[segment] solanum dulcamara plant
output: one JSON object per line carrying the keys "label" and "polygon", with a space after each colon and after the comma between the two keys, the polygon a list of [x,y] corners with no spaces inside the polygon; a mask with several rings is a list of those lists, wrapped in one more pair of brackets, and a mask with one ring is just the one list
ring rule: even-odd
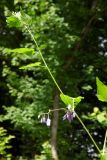
{"label": "solanum dulcamara plant", "polygon": [[[76,108],[77,106],[81,101],[81,100],[85,98],[80,96],[74,98],[74,97],[69,96],[64,94],[57,82],[52,73],[43,56],[37,41],[36,40],[30,29],[30,25],[32,22],[31,18],[26,14],[22,11],[18,12],[15,12],[10,15],[12,16],[7,17],[7,23],[9,27],[14,27],[26,30],[29,34],[35,45],[38,51],[40,58],[41,56],[41,61],[43,62],[46,69],[54,83],[58,89],[60,93],[60,97],[61,101],[65,104],[65,108],[62,108],[53,110],[49,110],[48,112],[37,115],[40,120],[40,122],[45,124],[49,127],[51,124],[51,122],[50,113],[55,111],[58,110],[64,110],[64,114],[62,118],[63,120],[67,120],[71,123],[72,120],[76,117],[83,127],[84,129],[87,133],[92,141],[92,142],[96,148],[98,152],[99,156],[101,160],[107,160],[106,144],[107,140],[107,131],[106,131],[104,140],[103,149],[101,150],[98,146],[83,122],[79,116],[76,112]],[[107,86],[102,83],[99,79],[100,78],[96,78],[97,88],[97,96],[100,101],[102,101],[107,102]],[[19,69],[26,69],[32,67],[36,67],[41,65],[41,62],[34,62],[36,63],[32,63],[25,66],[23,66]],[[31,50],[31,48],[25,48],[25,50]]]}

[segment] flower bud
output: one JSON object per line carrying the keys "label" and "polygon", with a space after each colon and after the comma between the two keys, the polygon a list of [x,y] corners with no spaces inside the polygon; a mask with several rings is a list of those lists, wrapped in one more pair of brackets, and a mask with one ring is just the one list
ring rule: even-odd
{"label": "flower bud", "polygon": [[45,116],[41,118],[41,123],[46,123],[46,119]]}
{"label": "flower bud", "polygon": [[51,125],[51,119],[49,117],[46,122],[46,125],[49,126]]}
{"label": "flower bud", "polygon": [[71,104],[70,104],[67,106],[68,110],[72,109],[71,108]]}

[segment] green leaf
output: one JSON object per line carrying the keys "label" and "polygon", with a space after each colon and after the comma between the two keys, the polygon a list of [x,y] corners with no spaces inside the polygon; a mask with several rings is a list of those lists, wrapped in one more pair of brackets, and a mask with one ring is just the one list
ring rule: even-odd
{"label": "green leaf", "polygon": [[[78,103],[80,103],[83,98],[84,100],[84,97],[80,96],[79,96],[75,98],[69,96],[64,94],[60,94],[60,97],[61,99],[65,104],[66,105],[68,106],[70,103],[73,107],[73,102],[74,104],[74,109],[76,107]],[[73,101],[74,99],[74,103]]]}
{"label": "green leaf", "polygon": [[71,104],[72,106],[73,100],[70,96],[65,95],[61,93],[60,96],[61,100],[67,105]]}
{"label": "green leaf", "polygon": [[83,99],[85,98],[81,96],[79,96],[74,99],[74,103],[76,103],[76,105],[81,102],[82,98]]}
{"label": "green leaf", "polygon": [[30,53],[34,54],[34,52],[35,52],[33,48],[15,48],[17,49],[9,50],[9,52],[22,53],[29,54]]}
{"label": "green leaf", "polygon": [[72,106],[73,102],[73,98],[74,100],[75,107],[78,103],[80,103],[83,98],[84,100],[84,97],[80,96],[79,96],[75,98],[68,96],[69,95],[60,94],[60,97],[63,102],[67,105],[71,104]]}
{"label": "green leaf", "polygon": [[97,115],[97,120],[101,123],[106,120],[105,112],[104,114],[103,112]]}
{"label": "green leaf", "polygon": [[100,101],[107,102],[107,86],[102,83],[97,76],[96,80],[97,88],[97,97]]}
{"label": "green leaf", "polygon": [[22,27],[21,17],[21,13],[19,12],[15,13],[13,13],[9,18],[8,16],[6,21],[9,27]]}
{"label": "green leaf", "polygon": [[9,27],[16,27],[16,28],[20,27],[24,27],[30,25],[32,22],[32,20],[30,16],[26,14],[21,10],[20,12],[13,12],[11,16],[7,17],[7,20],[6,21]]}
{"label": "green leaf", "polygon": [[37,67],[41,65],[41,62],[35,62],[37,63],[32,63],[25,66],[20,67],[19,69],[28,69],[32,67]]}
{"label": "green leaf", "polygon": [[32,18],[27,14],[23,12],[25,11],[22,10],[20,11],[21,15],[21,19],[23,26],[30,26],[32,23]]}
{"label": "green leaf", "polygon": [[85,85],[81,88],[87,91],[92,90],[92,86],[90,85]]}

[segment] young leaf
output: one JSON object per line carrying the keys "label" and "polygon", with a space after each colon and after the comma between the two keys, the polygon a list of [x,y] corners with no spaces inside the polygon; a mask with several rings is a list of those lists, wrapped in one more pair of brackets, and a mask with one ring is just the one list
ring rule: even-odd
{"label": "young leaf", "polygon": [[83,100],[84,98],[85,97],[79,96],[75,98],[74,101],[76,104],[76,105],[81,102],[82,98]]}
{"label": "young leaf", "polygon": [[15,13],[13,13],[9,18],[8,16],[6,21],[9,27],[22,27],[21,17],[21,13],[19,12]]}
{"label": "young leaf", "polygon": [[61,92],[60,96],[61,100],[67,105],[71,104],[72,106],[73,101],[71,97],[63,94]]}
{"label": "young leaf", "polygon": [[96,80],[97,88],[97,97],[100,101],[107,102],[107,86],[102,83],[97,76]]}
{"label": "young leaf", "polygon": [[21,20],[24,26],[25,25],[30,26],[32,23],[32,19],[28,14],[24,13],[22,9],[21,8],[20,14],[21,12]]}
{"label": "young leaf", "polygon": [[41,65],[41,62],[35,62],[37,63],[32,63],[25,66],[20,67],[19,69],[28,69],[32,67],[37,67]]}
{"label": "young leaf", "polygon": [[21,10],[20,12],[13,12],[11,16],[6,18],[8,19],[6,20],[9,27],[18,27],[16,28],[20,27],[24,27],[28,25],[31,25],[32,20],[31,20],[30,16],[26,14]]}
{"label": "young leaf", "polygon": [[[68,106],[69,104],[73,105],[73,103],[74,103],[74,109],[76,107],[78,103],[80,103],[83,98],[84,100],[84,97],[79,96],[75,98],[74,98],[71,97],[63,94],[60,94],[60,97],[63,102]],[[74,102],[73,102],[73,98],[74,100]]]}

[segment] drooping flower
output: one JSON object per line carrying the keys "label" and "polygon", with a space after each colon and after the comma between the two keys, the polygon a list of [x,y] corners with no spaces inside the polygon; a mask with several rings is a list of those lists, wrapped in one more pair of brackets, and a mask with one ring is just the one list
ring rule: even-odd
{"label": "drooping flower", "polygon": [[73,114],[69,111],[67,111],[67,118],[70,123],[71,121],[72,119],[73,121]]}
{"label": "drooping flower", "polygon": [[74,119],[76,115],[74,111],[70,111],[69,108],[64,116],[63,115],[63,120],[66,120],[67,119],[70,123],[73,119],[73,117]]}
{"label": "drooping flower", "polygon": [[50,126],[51,124],[51,120],[48,116],[46,123],[47,126]]}
{"label": "drooping flower", "polygon": [[49,127],[51,124],[51,120],[49,116],[49,112],[48,114],[46,113],[47,114],[38,115],[38,119],[39,118],[41,117],[40,122],[45,124]]}
{"label": "drooping flower", "polygon": [[46,123],[46,121],[47,121],[45,116],[44,115],[41,119],[41,123]]}

